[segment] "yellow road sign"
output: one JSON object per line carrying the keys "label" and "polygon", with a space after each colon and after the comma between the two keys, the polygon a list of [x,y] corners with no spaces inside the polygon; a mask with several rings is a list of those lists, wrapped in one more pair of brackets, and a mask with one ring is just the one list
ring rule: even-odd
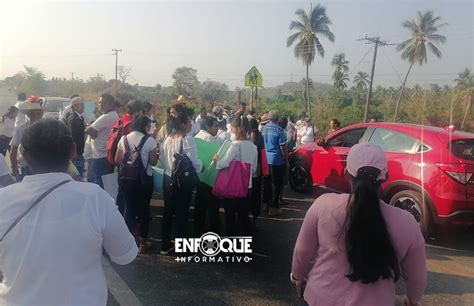
{"label": "yellow road sign", "polygon": [[261,73],[258,70],[254,65],[247,73],[245,76],[245,86],[252,87],[261,87],[263,82]]}

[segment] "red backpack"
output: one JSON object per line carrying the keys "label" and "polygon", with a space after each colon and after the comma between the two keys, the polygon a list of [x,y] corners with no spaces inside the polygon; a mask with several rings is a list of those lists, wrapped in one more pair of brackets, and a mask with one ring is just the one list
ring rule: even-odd
{"label": "red backpack", "polygon": [[129,134],[131,131],[131,121],[123,123],[122,119],[118,119],[114,124],[108,138],[107,143],[107,159],[108,163],[115,166],[115,157],[117,149],[118,143],[123,136]]}

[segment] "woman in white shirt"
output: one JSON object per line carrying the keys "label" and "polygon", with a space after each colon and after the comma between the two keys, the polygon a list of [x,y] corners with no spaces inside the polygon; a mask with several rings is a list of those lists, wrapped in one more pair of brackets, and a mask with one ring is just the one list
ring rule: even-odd
{"label": "woman in white shirt", "polygon": [[[26,128],[21,143],[25,160],[31,168],[33,175],[26,176],[23,181],[0,189],[0,237],[5,236],[0,245],[0,266],[4,277],[0,285],[0,305],[107,305],[107,284],[102,265],[104,249],[113,262],[122,265],[132,262],[137,254],[137,246],[112,198],[97,185],[73,181],[66,171],[70,156],[74,151],[72,138],[66,126],[58,120],[50,119],[43,119]],[[8,229],[19,220],[9,232]]]}
{"label": "woman in white shirt", "polygon": [[[216,169],[220,170],[228,167],[233,160],[238,160],[251,165],[247,197],[240,199],[222,199],[224,205],[226,218],[226,236],[235,236],[238,232],[237,228],[241,226],[243,235],[251,235],[252,227],[249,217],[249,211],[251,207],[251,199],[252,177],[256,175],[258,163],[258,155],[257,148],[247,137],[250,130],[249,120],[244,116],[236,116],[231,121],[231,133],[235,136],[236,140],[232,141],[231,147],[227,150],[221,160],[218,155],[214,156],[214,161],[216,161]],[[235,179],[244,179],[236,177]]]}
{"label": "woman in white shirt", "polygon": [[[139,115],[132,123],[133,131],[127,135],[122,136],[118,144],[115,159],[116,165],[120,165],[119,176],[119,183],[122,190],[125,202],[124,218],[132,234],[138,226],[140,241],[139,252],[142,254],[147,252],[151,245],[148,239],[150,216],[150,203],[153,192],[153,175],[152,166],[156,165],[158,160],[157,149],[157,144],[154,138],[149,135],[152,121],[145,115]],[[125,169],[127,160],[123,159],[127,157],[126,151],[134,152],[135,150],[140,152],[140,157],[143,167],[138,171],[142,174],[135,180],[125,175],[129,174]],[[128,151],[125,145],[128,144]]]}
{"label": "woman in white shirt", "polygon": [[8,112],[3,116],[2,121],[4,126],[2,131],[0,135],[0,154],[6,155],[6,153],[9,149],[10,142],[13,136],[14,132],[15,124],[15,120],[18,114],[19,110],[15,106],[11,106],[8,110]]}
{"label": "woman in white shirt", "polygon": [[188,191],[172,191],[170,188],[171,176],[175,153],[180,153],[180,147],[192,162],[197,173],[201,172],[203,166],[202,162],[198,159],[196,143],[193,137],[188,135],[192,128],[192,110],[183,106],[176,114],[168,117],[168,125],[171,131],[162,144],[160,148],[160,162],[165,171],[163,180],[164,210],[162,224],[162,249],[160,254],[164,255],[168,255],[174,248],[171,242],[171,232],[173,216],[176,216],[177,237],[182,238],[186,238],[188,234],[187,231],[188,217],[192,194],[192,190]]}
{"label": "woman in white shirt", "polygon": [[314,135],[317,131],[316,127],[312,124],[310,118],[306,117],[304,121],[302,127],[298,129],[297,134],[298,132],[298,144],[303,145],[307,143],[311,143],[316,141]]}

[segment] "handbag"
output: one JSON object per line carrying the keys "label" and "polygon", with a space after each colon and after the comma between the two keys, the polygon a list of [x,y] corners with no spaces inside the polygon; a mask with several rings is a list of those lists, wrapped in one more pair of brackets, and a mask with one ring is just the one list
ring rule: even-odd
{"label": "handbag", "polygon": [[[217,175],[215,184],[211,192],[216,196],[220,198],[229,199],[237,199],[246,198],[248,193],[249,183],[250,179],[251,165],[240,160],[233,160],[228,167],[220,170]],[[239,157],[241,160],[241,144],[239,144]]]}
{"label": "handbag", "polygon": [[261,162],[262,172],[262,176],[267,177],[270,175],[269,166],[266,151],[265,149],[261,149]]}
{"label": "handbag", "polygon": [[31,210],[47,196],[51,193],[56,189],[65,184],[72,181],[73,180],[65,180],[55,185],[45,192],[39,197],[35,200],[33,204],[22,214],[18,217],[6,231],[0,240],[2,243],[4,239],[8,234]]}

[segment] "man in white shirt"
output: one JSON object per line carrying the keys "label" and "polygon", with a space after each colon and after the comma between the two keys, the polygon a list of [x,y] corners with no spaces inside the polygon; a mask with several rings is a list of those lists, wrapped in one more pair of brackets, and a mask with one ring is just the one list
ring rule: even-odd
{"label": "man in white shirt", "polygon": [[[20,92],[17,96],[17,101],[15,105],[16,108],[21,109],[23,105],[27,103],[27,97],[25,93],[24,92]],[[20,112],[16,117],[15,126],[16,127],[25,123],[26,123],[27,119],[25,114]]]}
{"label": "man in white shirt", "polygon": [[3,129],[0,134],[0,153],[4,155],[5,156],[7,151],[9,150],[9,145],[14,133],[16,116],[18,115],[19,109],[14,106],[10,106],[12,107],[9,107],[8,111],[3,117]]}
{"label": "man in white shirt", "polygon": [[[21,141],[24,131],[32,124],[40,120],[43,116],[43,112],[39,97],[31,96],[27,101],[27,102],[20,105],[20,113],[26,114],[28,120],[24,123],[16,127],[11,142],[10,160],[12,169],[12,175],[21,181],[25,175],[31,174],[31,170],[26,161],[21,154],[17,153],[22,153],[20,149]],[[19,170],[21,170],[21,176],[19,171]]]}
{"label": "man in white shirt", "polygon": [[[73,151],[73,140],[66,126],[55,119],[44,119],[26,129],[22,142],[25,158],[31,167],[33,174],[28,176],[20,183],[11,185],[0,189],[0,197],[2,201],[0,208],[0,240],[3,236],[2,246],[0,250],[0,265],[4,276],[0,286],[0,305],[107,305],[107,285],[102,266],[102,253],[104,249],[114,263],[123,265],[132,262],[137,255],[137,245],[118,211],[112,198],[95,184],[76,182],[66,173],[70,155]],[[16,225],[9,231],[12,224]]]}
{"label": "man in white shirt", "polygon": [[201,125],[201,130],[196,134],[195,138],[198,138],[203,140],[207,142],[215,144],[219,146],[221,145],[220,141],[217,140],[216,136],[219,128],[218,125],[217,119],[209,116],[204,119]]}
{"label": "man in white shirt", "polygon": [[86,134],[90,135],[91,139],[92,157],[92,168],[93,182],[97,184],[103,188],[102,176],[108,174],[112,173],[114,169],[114,165],[109,164],[107,160],[107,144],[108,138],[114,123],[119,117],[115,109],[116,103],[114,97],[109,94],[102,94],[98,100],[99,110],[102,114],[98,119],[93,122],[90,126],[86,128]]}

